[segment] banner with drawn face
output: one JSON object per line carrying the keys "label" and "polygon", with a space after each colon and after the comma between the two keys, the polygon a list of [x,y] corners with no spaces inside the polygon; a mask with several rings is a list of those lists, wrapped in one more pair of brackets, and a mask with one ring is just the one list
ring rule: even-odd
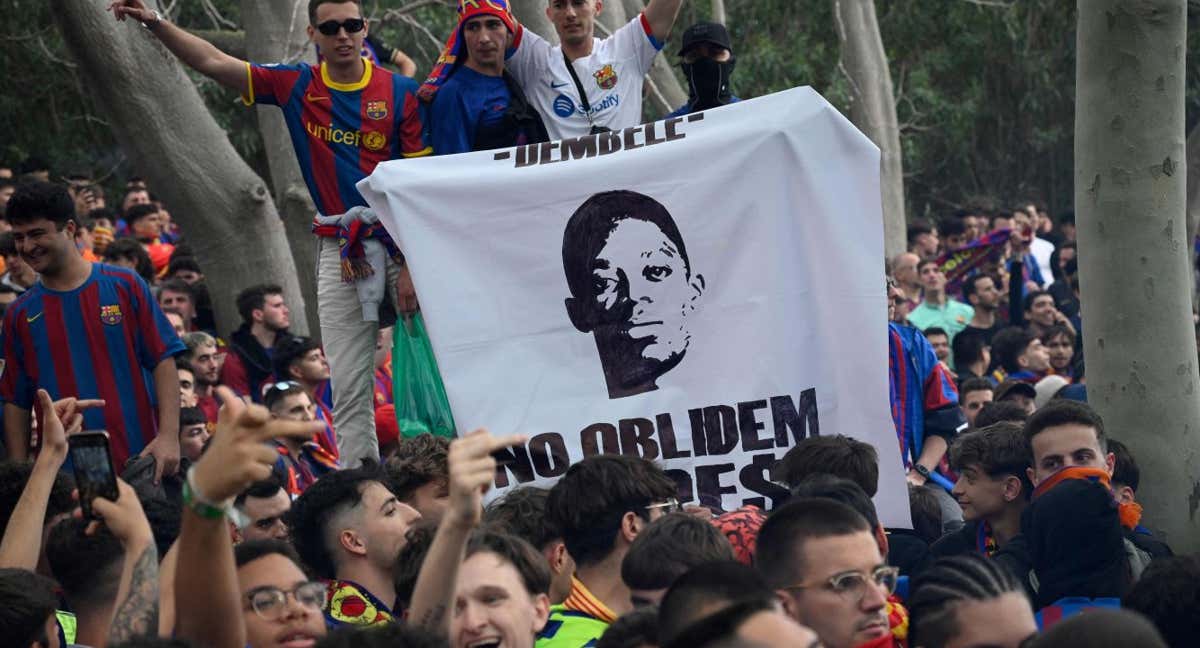
{"label": "banner with drawn face", "polygon": [[875,444],[880,456],[880,488],[876,500],[883,522],[891,527],[911,525],[895,429],[888,410],[886,314],[878,149],[811,88],[800,88],[706,112],[614,132],[510,149],[385,163],[358,186],[407,257],[460,435],[477,427],[529,437],[497,472],[495,494],[522,483],[548,486],[574,462],[596,453],[631,453],[657,462],[680,484],[681,500],[731,510],[747,503],[772,508],[787,492],[768,477],[773,463],[805,436],[842,434]]}

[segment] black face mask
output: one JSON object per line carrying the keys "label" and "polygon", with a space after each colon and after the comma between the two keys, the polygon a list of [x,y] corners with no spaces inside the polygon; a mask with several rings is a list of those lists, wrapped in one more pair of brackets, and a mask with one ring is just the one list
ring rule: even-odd
{"label": "black face mask", "polygon": [[682,63],[681,67],[689,83],[689,91],[693,109],[701,110],[727,104],[731,101],[730,79],[736,63],[736,58],[732,56],[728,61],[719,62],[703,56],[692,63]]}

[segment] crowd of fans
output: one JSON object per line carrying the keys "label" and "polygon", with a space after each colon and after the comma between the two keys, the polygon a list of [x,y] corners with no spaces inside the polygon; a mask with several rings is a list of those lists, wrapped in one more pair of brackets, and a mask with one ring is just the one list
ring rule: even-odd
{"label": "crowd of fans", "polygon": [[[520,27],[502,0],[461,0],[459,24],[425,85],[414,83],[411,58],[370,39],[357,0],[309,0],[309,32],[323,57],[321,66],[258,66],[227,56],[135,0],[112,4],[116,18],[138,20],[185,63],[256,100],[283,106],[290,127],[303,133],[311,111],[333,122],[310,137],[332,157],[354,155],[354,171],[298,150],[319,215],[322,341],[292,334],[284,291],[270,282],[247,287],[236,296],[240,327],[220,336],[203,268],[165,205],[143,179],[131,178],[114,204],[87,172],[57,177],[38,159],[0,169],[0,292],[5,461],[0,464],[0,635],[12,647],[281,648],[388,646],[478,648],[694,648],[719,645],[861,647],[1188,646],[1200,632],[1200,561],[1174,553],[1140,518],[1138,462],[1087,404],[1073,217],[1054,222],[1037,203],[1002,210],[974,208],[908,228],[909,249],[888,263],[890,402],[911,504],[912,528],[885,528],[872,500],[881,485],[878,451],[850,430],[803,439],[775,464],[770,477],[791,493],[768,512],[751,505],[728,511],[691,504],[658,465],[636,456],[599,455],[574,464],[551,488],[519,487],[483,505],[497,471],[495,454],[526,439],[478,430],[455,440],[427,434],[401,438],[393,398],[387,306],[405,315],[418,307],[400,254],[352,186],[383,159],[486,149],[625,128],[641,121],[641,82],[671,31],[682,0],[651,0],[644,13],[604,40],[592,37],[600,0],[548,0],[547,13],[562,43],[556,47]],[[678,55],[691,87],[689,101],[672,116],[732,103],[733,46],[723,25],[702,22],[685,30]],[[117,487],[114,499],[74,488],[68,439],[86,430],[107,430]],[[324,101],[389,124],[381,131],[334,136],[340,115]],[[965,250],[977,252],[972,272],[947,277],[948,259]],[[388,290],[366,285],[377,274]]]}

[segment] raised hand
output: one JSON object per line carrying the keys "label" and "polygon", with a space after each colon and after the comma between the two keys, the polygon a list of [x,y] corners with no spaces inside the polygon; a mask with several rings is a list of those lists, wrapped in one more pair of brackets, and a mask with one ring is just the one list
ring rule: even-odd
{"label": "raised hand", "polygon": [[112,11],[118,21],[123,21],[128,17],[132,18],[140,22],[144,22],[154,18],[154,11],[148,8],[142,0],[118,0],[113,2],[109,5],[108,10]]}
{"label": "raised hand", "polygon": [[322,430],[324,423],[319,420],[310,422],[271,420],[267,409],[259,405],[247,405],[239,399],[233,398],[226,401],[220,409],[215,433],[208,449],[195,466],[193,484],[198,493],[210,502],[221,502],[234,496],[255,482],[267,479],[279,455],[267,442],[275,438],[285,437],[307,440]]}
{"label": "raised hand", "polygon": [[495,477],[496,461],[491,455],[497,450],[522,444],[526,438],[519,435],[494,437],[484,429],[478,429],[463,437],[452,442],[449,448],[448,461],[450,501],[447,516],[453,516],[458,523],[473,526],[480,522],[482,515],[482,496],[491,486]]}

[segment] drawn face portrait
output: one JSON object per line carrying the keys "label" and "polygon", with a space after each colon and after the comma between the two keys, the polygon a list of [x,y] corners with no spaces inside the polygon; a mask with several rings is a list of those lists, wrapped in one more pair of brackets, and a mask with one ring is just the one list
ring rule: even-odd
{"label": "drawn face portrait", "polygon": [[633,192],[621,191],[594,195],[573,216],[564,237],[564,265],[573,296],[565,301],[574,327],[582,332],[594,334],[612,399],[657,389],[656,380],[679,364],[690,344],[689,316],[695,311],[705,283],[701,275],[693,273],[681,237],[668,211],[653,199]]}

